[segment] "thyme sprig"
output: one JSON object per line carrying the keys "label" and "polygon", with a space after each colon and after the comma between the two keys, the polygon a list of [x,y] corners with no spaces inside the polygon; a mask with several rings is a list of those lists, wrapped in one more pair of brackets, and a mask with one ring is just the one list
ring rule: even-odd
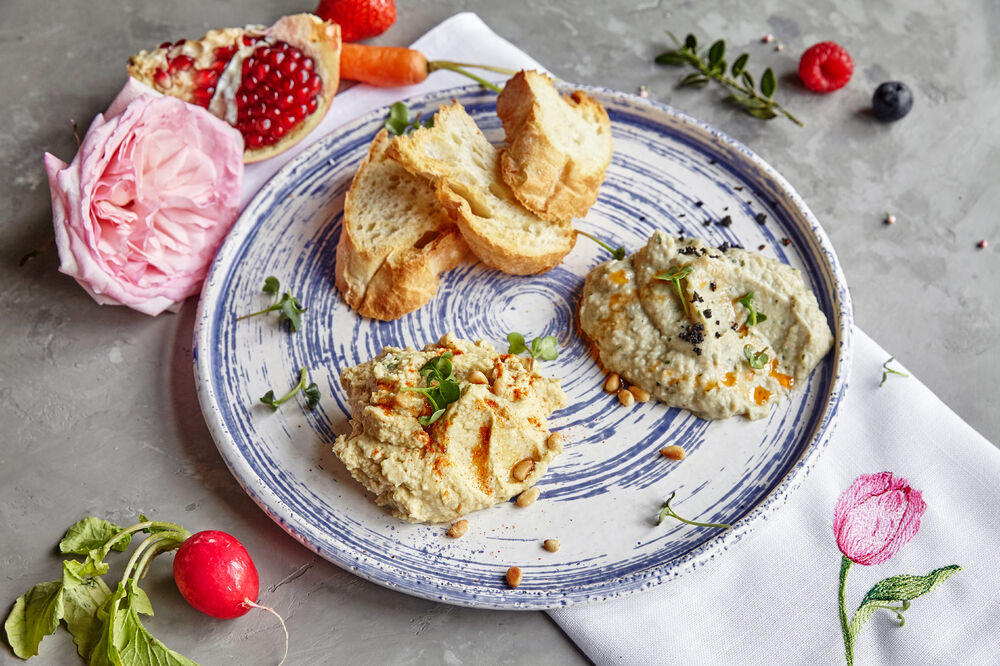
{"label": "thyme sprig", "polygon": [[668,31],[678,48],[660,54],[654,59],[657,65],[690,66],[697,70],[682,78],[678,86],[700,88],[713,80],[731,92],[726,99],[756,118],[767,120],[777,117],[779,113],[801,127],[805,124],[772,98],[777,88],[777,79],[771,67],[766,68],[758,85],[753,76],[746,69],[750,54],[742,53],[729,66],[725,59],[726,44],[724,40],[717,40],[707,49],[699,53],[697,38],[692,34],[688,34],[683,43]]}

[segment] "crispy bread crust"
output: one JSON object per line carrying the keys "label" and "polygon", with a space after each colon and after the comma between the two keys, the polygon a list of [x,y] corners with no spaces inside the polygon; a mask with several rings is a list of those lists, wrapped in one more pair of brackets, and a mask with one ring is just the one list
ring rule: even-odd
{"label": "crispy bread crust", "polygon": [[[509,80],[498,98],[497,111],[504,127],[508,146],[501,154],[501,176],[522,204],[543,219],[554,221],[585,217],[596,198],[612,153],[609,117],[600,103],[582,91],[559,96],[548,76],[532,71],[521,71]],[[553,125],[552,117],[567,116],[578,118],[581,127],[592,133],[589,142],[600,146],[596,152],[579,145],[572,146],[557,138],[568,129]],[[554,104],[563,104],[564,108],[552,108]]]}
{"label": "crispy bread crust", "polygon": [[[520,204],[500,177],[497,151],[485,138],[459,103],[455,101],[449,106],[440,106],[433,128],[420,128],[411,135],[400,137],[389,147],[387,154],[411,172],[427,178],[433,184],[438,201],[452,213],[465,240],[478,258],[489,266],[510,274],[525,275],[544,272],[558,265],[575,244],[575,236],[569,218],[549,223],[534,215]],[[459,139],[451,144],[455,149],[472,154],[478,174],[471,173],[451,156],[442,154],[434,144],[438,136],[447,129],[454,130]],[[488,188],[469,184],[478,176],[489,181]],[[526,231],[524,224],[532,225],[541,232],[537,235]]]}

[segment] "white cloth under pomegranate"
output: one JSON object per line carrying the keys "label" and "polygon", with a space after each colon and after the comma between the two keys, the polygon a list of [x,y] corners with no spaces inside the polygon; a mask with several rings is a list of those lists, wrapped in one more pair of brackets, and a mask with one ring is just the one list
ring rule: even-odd
{"label": "white cloth under pomegranate", "polygon": [[[845,661],[837,600],[841,556],[832,531],[833,511],[839,495],[860,474],[889,471],[908,480],[928,504],[918,534],[889,561],[872,567],[853,565],[848,583],[848,608],[853,612],[865,591],[882,578],[902,574],[922,574],[953,563],[964,567],[936,589],[912,602],[903,628],[889,611],[878,611],[863,628],[855,646],[855,664],[1000,664],[1000,574],[1000,509],[1000,452],[970,428],[915,378],[891,377],[880,389],[881,365],[890,355],[859,330],[855,332],[853,372],[834,438],[812,472],[786,505],[722,556],[690,574],[650,590],[605,603],[579,606],[549,613],[573,641],[597,664],[836,664]],[[323,123],[302,144],[278,157],[246,168],[244,204],[279,167],[312,142],[348,120],[405,97],[466,83],[460,75],[440,71],[418,86],[402,90],[358,86],[338,95]],[[413,44],[431,59],[455,59],[518,68],[540,65],[492,31],[474,14],[456,14]]]}

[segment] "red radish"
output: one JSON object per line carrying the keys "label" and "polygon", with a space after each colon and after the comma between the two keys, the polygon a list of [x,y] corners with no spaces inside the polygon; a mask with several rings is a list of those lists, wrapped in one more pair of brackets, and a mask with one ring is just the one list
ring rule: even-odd
{"label": "red radish", "polygon": [[196,609],[215,618],[230,619],[244,615],[255,605],[259,589],[259,578],[257,570],[244,546],[235,538],[224,532],[211,530],[197,533],[188,538],[178,549],[173,564],[174,579],[181,594]]}

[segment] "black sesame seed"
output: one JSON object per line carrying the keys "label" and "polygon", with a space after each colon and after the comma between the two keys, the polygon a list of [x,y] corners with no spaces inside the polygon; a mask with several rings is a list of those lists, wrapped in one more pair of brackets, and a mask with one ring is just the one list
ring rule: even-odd
{"label": "black sesame seed", "polygon": [[715,335],[716,338],[720,338],[722,334],[720,332],[716,331],[714,335]]}
{"label": "black sesame seed", "polygon": [[710,159],[708,163],[711,165],[715,165],[717,162],[714,158],[712,159]]}
{"label": "black sesame seed", "polygon": [[767,219],[767,214],[763,212],[760,212],[755,216],[755,220],[760,224],[765,224]]}
{"label": "black sesame seed", "polygon": [[704,202],[700,200],[697,200],[695,204],[696,207],[702,207],[704,204]]}
{"label": "black sesame seed", "polygon": [[709,285],[711,291],[715,291],[716,289],[716,284],[713,280]]}
{"label": "black sesame seed", "polygon": [[706,318],[710,318],[712,315],[712,310],[710,309],[706,309],[702,311],[702,313]]}
{"label": "black sesame seed", "polygon": [[735,192],[736,191],[741,191],[744,189],[743,186],[738,186],[740,185],[734,187]]}
{"label": "black sesame seed", "polygon": [[719,225],[725,227],[731,226],[732,222],[732,219],[730,215],[726,215],[726,216],[722,218],[719,222]]}

